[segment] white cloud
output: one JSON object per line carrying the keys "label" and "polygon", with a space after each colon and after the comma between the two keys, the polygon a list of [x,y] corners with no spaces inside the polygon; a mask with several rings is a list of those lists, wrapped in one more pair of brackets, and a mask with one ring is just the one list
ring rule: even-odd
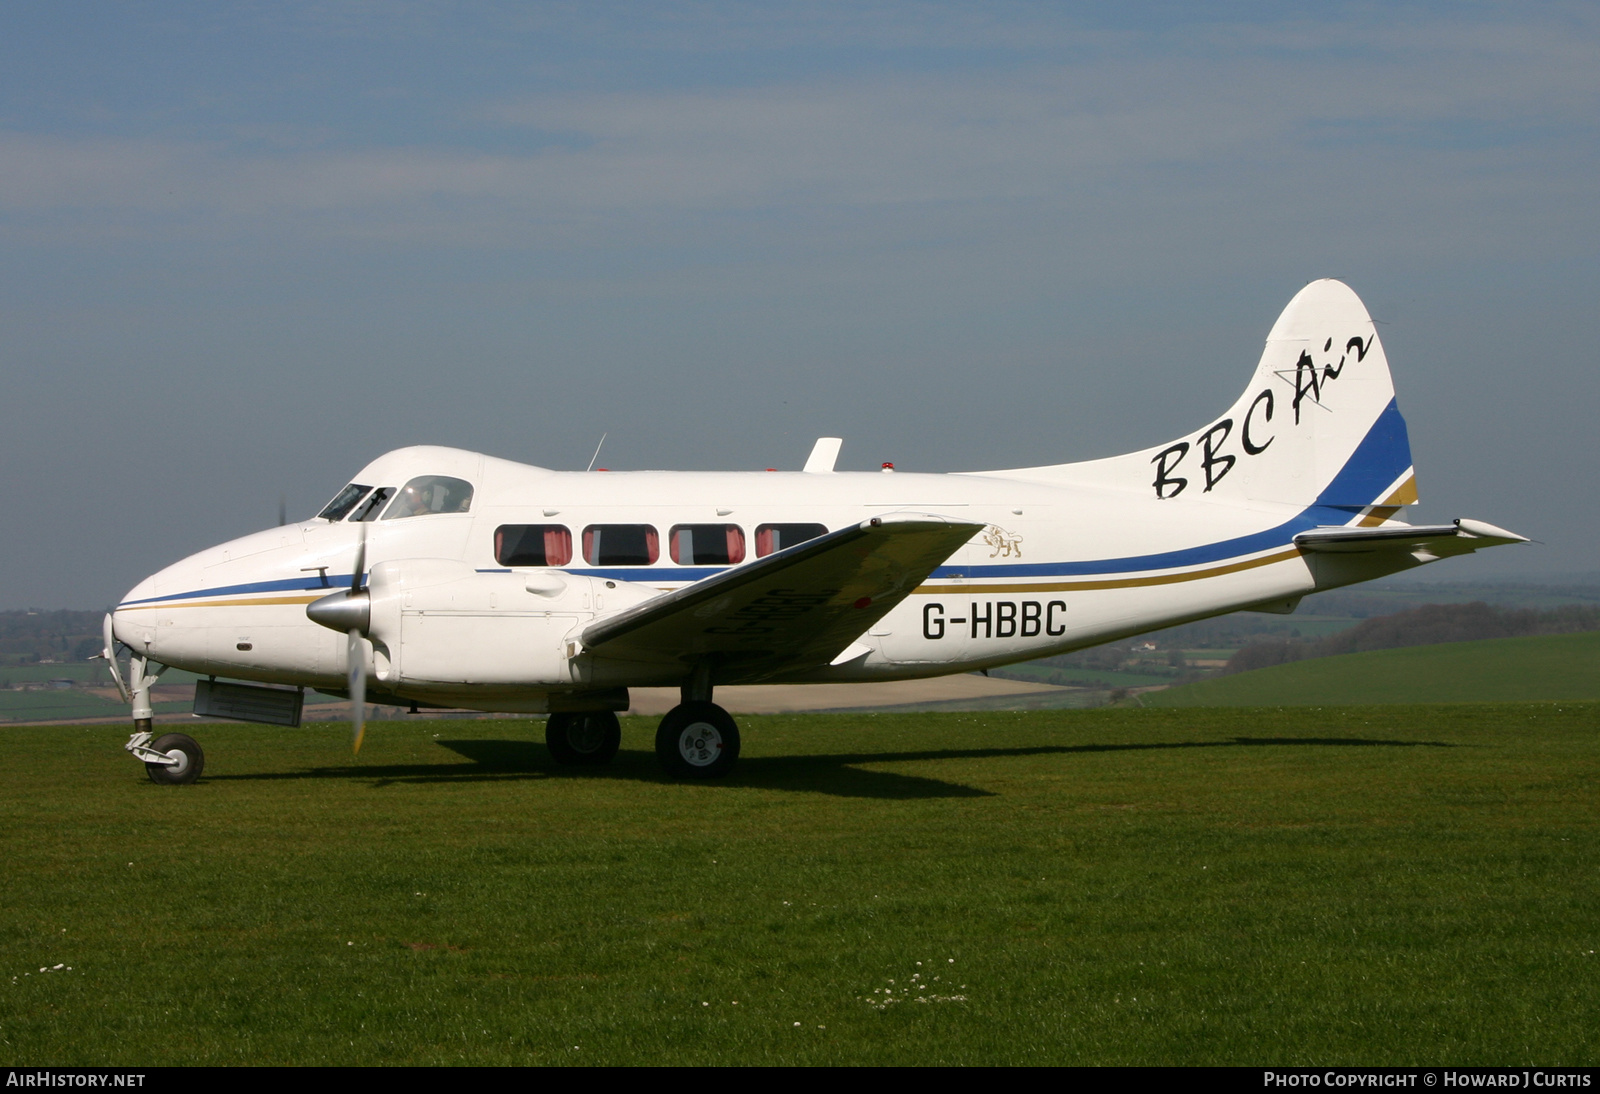
{"label": "white cloud", "polygon": [[[1447,202],[1478,172],[1502,173],[1517,166],[1495,149],[1535,147],[1534,187],[1551,184],[1551,169],[1589,171],[1600,79],[1593,41],[1545,24],[1507,28],[1430,24],[1385,35],[1361,48],[1361,28],[1338,24],[1252,30],[1211,27],[1181,50],[944,75],[902,74],[724,89],[530,96],[481,107],[476,117],[509,135],[491,150],[443,143],[343,149],[324,140],[306,144],[0,134],[0,210],[10,230],[39,238],[61,230],[80,240],[95,234],[298,235],[515,245],[637,233],[677,239],[703,231],[703,217],[770,211],[801,230],[810,218],[886,207],[953,211],[1019,201],[1072,205],[1097,188],[1260,188],[1267,202],[1289,176],[1313,188],[1337,161],[1381,150],[1388,170],[1428,180],[1430,203]],[[1585,138],[1574,158],[1571,136]]]}

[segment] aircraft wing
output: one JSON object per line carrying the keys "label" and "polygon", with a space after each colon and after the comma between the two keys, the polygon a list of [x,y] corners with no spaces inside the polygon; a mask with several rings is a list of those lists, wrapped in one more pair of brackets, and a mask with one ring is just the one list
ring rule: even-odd
{"label": "aircraft wing", "polygon": [[1294,543],[1304,551],[1324,553],[1404,552],[1429,559],[1468,553],[1487,546],[1529,541],[1525,537],[1483,522],[1461,519],[1450,524],[1436,525],[1362,527],[1351,526],[1325,527],[1296,534]]}
{"label": "aircraft wing", "polygon": [[582,633],[583,648],[594,657],[607,660],[680,664],[712,660],[719,684],[769,678],[777,673],[826,665],[896,605],[985,525],[933,516],[894,515],[873,518],[723,572],[592,623]]}

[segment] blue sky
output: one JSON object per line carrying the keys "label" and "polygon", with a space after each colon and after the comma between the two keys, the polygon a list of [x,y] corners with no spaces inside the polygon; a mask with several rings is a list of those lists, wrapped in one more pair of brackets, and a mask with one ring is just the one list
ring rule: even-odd
{"label": "blue sky", "polygon": [[409,443],[449,443],[557,468],[582,468],[603,431],[609,467],[797,467],[817,434],[845,436],[842,466],[956,470],[1090,458],[1144,446],[1195,428],[1238,394],[1274,316],[1306,280],[1343,277],[1380,321],[1418,465],[1423,519],[1477,516],[1546,541],[1433,569],[1456,578],[1594,570],[1596,451],[1600,19],[1592,5],[1117,5],[836,5],[60,4],[0,10],[0,462],[7,470],[2,607],[98,607],[182,554],[274,522],[280,494],[307,516],[373,455]]}

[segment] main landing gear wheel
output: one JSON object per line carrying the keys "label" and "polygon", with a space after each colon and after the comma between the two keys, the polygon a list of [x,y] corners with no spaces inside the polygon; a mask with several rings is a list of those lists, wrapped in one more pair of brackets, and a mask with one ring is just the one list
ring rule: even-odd
{"label": "main landing gear wheel", "polygon": [[661,721],[656,738],[657,758],[669,775],[681,778],[711,778],[726,775],[733,767],[740,751],[740,735],[735,721],[725,710],[711,702],[690,701],[673,708]]}
{"label": "main landing gear wheel", "polygon": [[552,756],[557,763],[568,765],[600,766],[609,763],[615,756],[620,746],[620,724],[614,712],[597,712],[559,713],[550,715],[546,729],[546,743]]}
{"label": "main landing gear wheel", "polygon": [[145,764],[148,775],[152,782],[163,785],[177,785],[193,783],[198,779],[204,768],[204,755],[199,743],[187,735],[179,733],[169,733],[158,738],[148,747],[153,751],[164,754],[176,763],[168,764],[149,762]]}

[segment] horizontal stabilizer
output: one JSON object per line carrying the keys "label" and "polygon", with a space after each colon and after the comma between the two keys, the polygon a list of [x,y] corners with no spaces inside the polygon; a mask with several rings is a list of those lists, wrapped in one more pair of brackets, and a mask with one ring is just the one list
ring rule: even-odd
{"label": "horizontal stabilizer", "polygon": [[724,572],[590,624],[581,637],[585,650],[600,659],[689,665],[710,660],[717,683],[739,682],[826,665],[896,605],[985,525],[933,516],[894,515],[861,522]]}
{"label": "horizontal stabilizer", "polygon": [[1358,526],[1323,527],[1300,533],[1293,538],[1300,550],[1317,553],[1367,553],[1396,551],[1429,556],[1436,558],[1469,553],[1483,547],[1520,542],[1528,542],[1527,538],[1483,522],[1468,520],[1458,520],[1450,524],[1436,525],[1362,527]]}

